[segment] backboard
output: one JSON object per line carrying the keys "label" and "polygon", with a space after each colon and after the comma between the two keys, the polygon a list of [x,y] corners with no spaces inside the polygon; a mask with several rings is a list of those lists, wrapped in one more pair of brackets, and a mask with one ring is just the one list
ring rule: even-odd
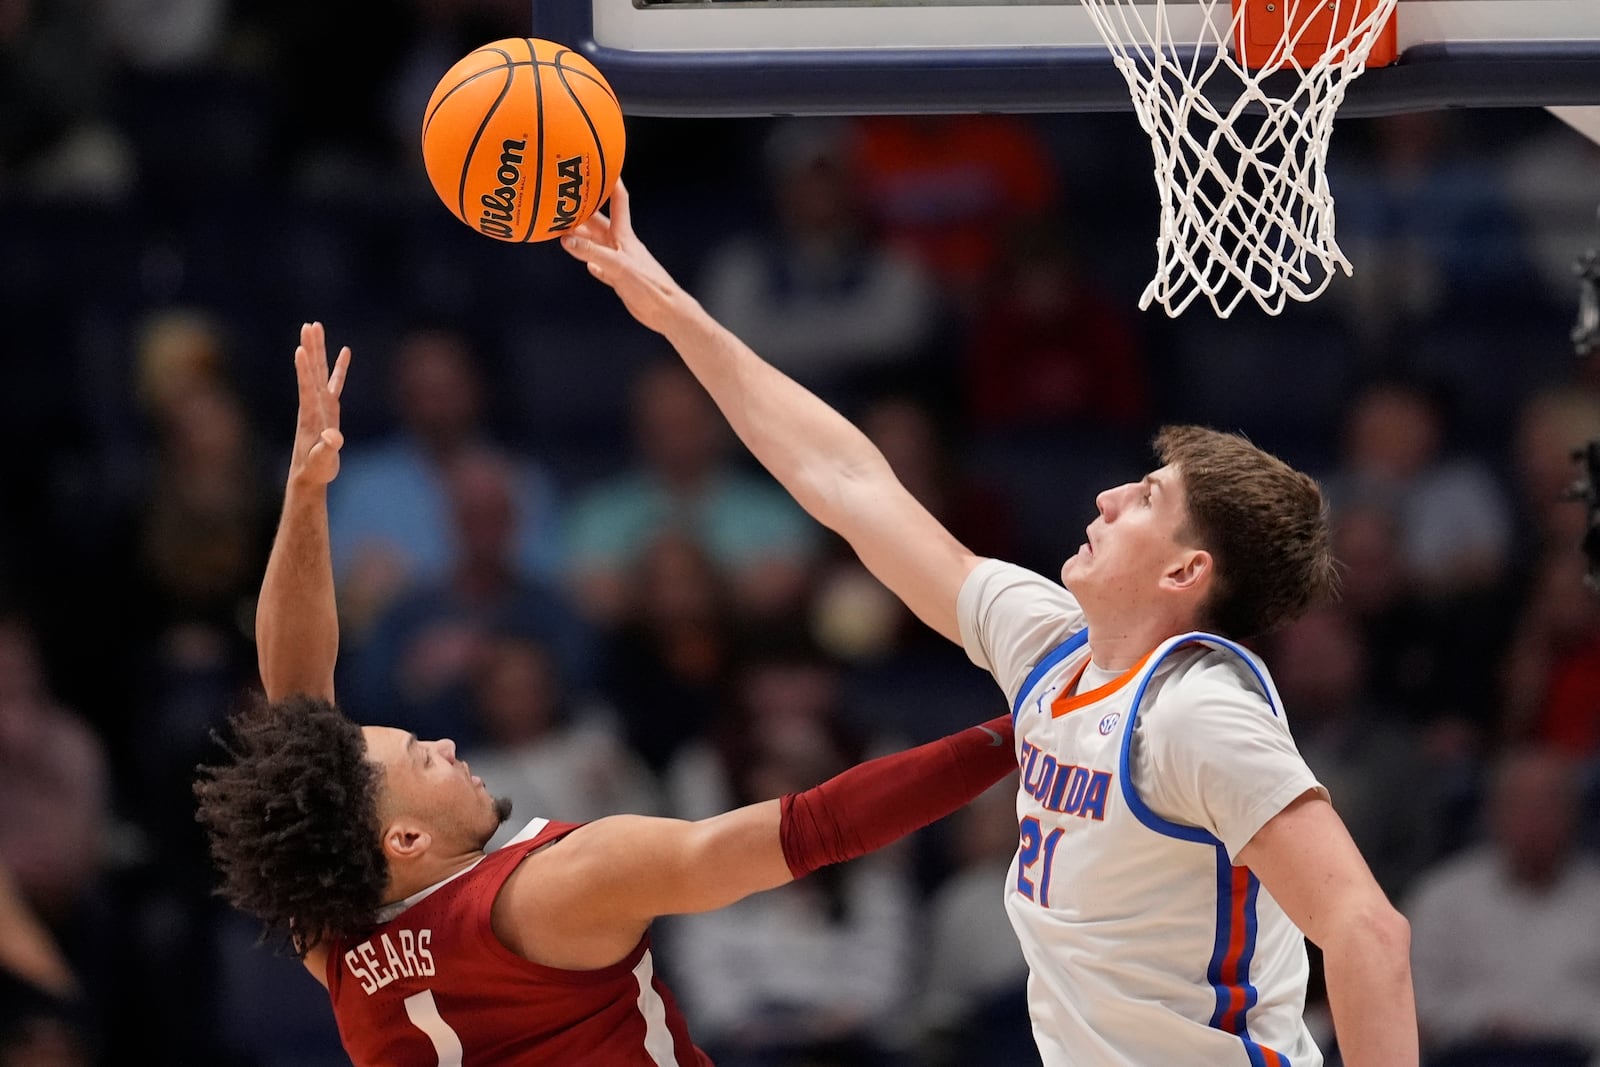
{"label": "backboard", "polygon": [[[1120,111],[1130,109],[1129,91],[1079,0],[537,0],[530,32],[582,50],[605,72],[628,112],[637,115],[729,117],[790,114]],[[1397,21],[1401,58],[1392,66],[1370,69],[1351,86],[1340,115],[1369,115],[1452,107],[1505,106],[1600,107],[1600,0],[1400,0]],[[1177,27],[1194,4],[1167,0],[1167,16]]]}

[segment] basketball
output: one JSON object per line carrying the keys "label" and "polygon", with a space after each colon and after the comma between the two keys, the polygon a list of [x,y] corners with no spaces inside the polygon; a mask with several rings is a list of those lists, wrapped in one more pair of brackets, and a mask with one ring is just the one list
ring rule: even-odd
{"label": "basketball", "polygon": [[625,150],[625,126],[617,97],[601,73],[582,55],[562,45],[536,38],[506,38],[482,46],[461,59],[441,77],[427,105],[422,126],[422,146],[425,169],[436,193],[455,216],[484,235],[506,242],[537,242],[560,236],[592,214],[608,196],[620,170]]}

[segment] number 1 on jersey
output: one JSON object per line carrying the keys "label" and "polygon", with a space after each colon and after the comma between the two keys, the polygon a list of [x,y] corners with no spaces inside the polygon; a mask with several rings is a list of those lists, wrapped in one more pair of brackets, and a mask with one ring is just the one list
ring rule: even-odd
{"label": "number 1 on jersey", "polygon": [[425,989],[404,999],[403,1003],[408,1017],[413,1025],[425,1033],[432,1043],[438,1058],[438,1067],[461,1067],[463,1060],[463,1050],[458,1034],[441,1018],[431,990]]}
{"label": "number 1 on jersey", "polygon": [[[1053,829],[1046,837],[1037,817],[1028,816],[1022,820],[1019,827],[1020,836],[1018,858],[1017,891],[1044,907],[1049,907],[1049,889],[1054,853],[1064,830],[1060,828]],[[1039,875],[1037,898],[1033,881],[1027,876],[1031,867],[1041,860],[1042,851],[1042,869]]]}

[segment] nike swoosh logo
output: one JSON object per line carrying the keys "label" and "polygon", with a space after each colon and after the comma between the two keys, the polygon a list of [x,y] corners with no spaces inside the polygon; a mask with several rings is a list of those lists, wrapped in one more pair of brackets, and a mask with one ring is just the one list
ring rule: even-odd
{"label": "nike swoosh logo", "polygon": [[993,729],[986,727],[978,727],[991,738],[991,747],[999,747],[1005,744],[1005,739]]}

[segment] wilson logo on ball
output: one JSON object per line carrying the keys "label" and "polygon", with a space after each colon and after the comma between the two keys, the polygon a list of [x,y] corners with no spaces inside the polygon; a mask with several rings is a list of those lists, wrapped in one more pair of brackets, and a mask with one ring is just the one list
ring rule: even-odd
{"label": "wilson logo on ball", "polygon": [[522,179],[521,168],[527,140],[508,140],[503,141],[499,167],[496,177],[502,185],[494,192],[483,194],[480,201],[483,209],[478,228],[487,235],[502,239],[509,239],[513,236],[514,206]]}

